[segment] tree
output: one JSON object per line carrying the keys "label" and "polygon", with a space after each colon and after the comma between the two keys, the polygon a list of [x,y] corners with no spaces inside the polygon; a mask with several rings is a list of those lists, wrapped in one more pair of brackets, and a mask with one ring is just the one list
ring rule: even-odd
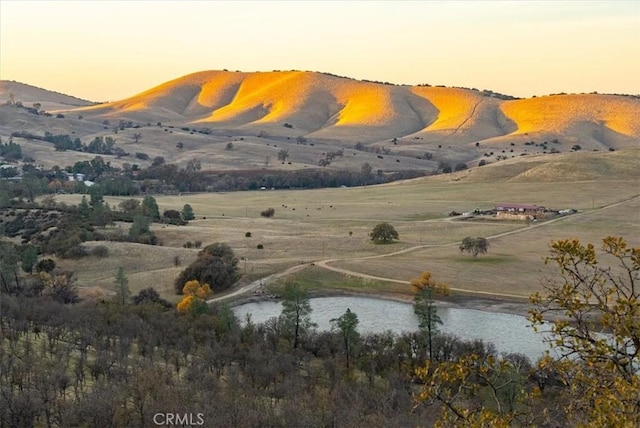
{"label": "tree", "polygon": [[211,289],[208,283],[201,284],[198,280],[192,280],[187,282],[186,282],[182,290],[184,297],[177,305],[177,310],[179,314],[183,315],[188,313],[195,317],[208,311],[208,307],[205,300],[211,293]]}
{"label": "tree", "polygon": [[438,164],[438,171],[442,172],[443,173],[450,173],[452,172],[452,168],[449,162],[444,161],[440,161]]}
{"label": "tree", "polygon": [[155,303],[162,305],[164,307],[173,307],[170,303],[160,297],[159,293],[152,287],[148,287],[148,288],[141,290],[137,295],[133,296],[133,303],[136,305],[152,304]]}
{"label": "tree", "polygon": [[152,221],[156,221],[160,219],[159,207],[154,197],[150,196],[146,196],[142,202],[142,213],[143,215],[152,219]]}
{"label": "tree", "polygon": [[[538,426],[534,421],[537,415],[532,415],[532,405],[523,405],[535,395],[524,390],[522,383],[522,376],[507,359],[499,359],[491,355],[483,359],[475,353],[471,353],[455,360],[436,363],[428,360],[424,366],[416,370],[416,377],[422,385],[416,401],[420,404],[442,403],[442,412],[434,426],[450,427],[485,427],[508,428],[512,426]],[[470,405],[470,399],[475,400],[483,396],[487,402],[479,405]]]}
{"label": "tree", "polygon": [[338,318],[331,320],[335,329],[339,330],[341,334],[346,356],[346,366],[348,370],[350,367],[350,361],[351,355],[359,337],[359,333],[357,332],[357,328],[359,321],[356,313],[350,312],[350,308],[347,308],[346,312]]}
{"label": "tree", "polygon": [[35,247],[31,245],[27,245],[22,255],[21,262],[21,266],[23,271],[30,274],[33,272],[33,268],[37,260],[38,254],[37,256],[37,251]]}
{"label": "tree", "polygon": [[435,305],[434,296],[438,294],[443,295],[448,295],[449,291],[446,284],[436,283],[429,272],[423,272],[420,277],[411,279],[410,284],[417,291],[414,300],[414,312],[418,318],[420,331],[426,336],[427,340],[429,359],[433,360],[433,338],[438,332],[438,324],[442,325],[442,321],[439,316]]}
{"label": "tree", "polygon": [[149,226],[149,218],[139,214],[134,216],[132,224],[129,230],[129,238],[136,239],[142,235],[151,233]]}
{"label": "tree", "polygon": [[362,164],[360,173],[364,182],[367,182],[372,176],[372,172],[373,168],[368,162],[364,162],[366,163]]}
{"label": "tree", "polygon": [[123,268],[119,267],[115,278],[116,290],[116,297],[115,299],[118,304],[124,305],[128,303],[131,295],[130,290],[128,286],[128,279]]}
{"label": "tree", "polygon": [[198,255],[197,259],[181,272],[175,282],[175,289],[177,294],[182,294],[184,285],[191,280],[197,280],[201,283],[210,284],[211,289],[215,292],[227,289],[239,278],[238,267],[238,261],[233,251],[227,244],[221,243],[214,243],[204,248]]}
{"label": "tree", "polygon": [[89,187],[88,191],[90,198],[89,205],[94,209],[98,206],[102,205],[104,203],[103,192],[101,186],[97,185],[94,185]]}
{"label": "tree", "polygon": [[83,194],[83,196],[78,206],[78,211],[84,218],[84,216],[88,216],[90,212],[90,208],[86,198]]}
{"label": "tree", "polygon": [[132,213],[138,210],[140,206],[140,201],[137,199],[128,199],[119,203],[119,206],[123,212],[128,213]]}
{"label": "tree", "polygon": [[[553,368],[567,386],[561,391],[566,399],[564,409],[568,418],[580,424],[595,426],[640,426],[640,322],[640,247],[631,248],[622,237],[608,237],[603,240],[602,251],[599,255],[592,244],[583,245],[578,239],[554,241],[550,246],[551,255],[544,262],[557,265],[561,277],[543,284],[545,294],[536,293],[530,298],[535,307],[530,311],[530,318],[537,329],[545,329],[544,318],[550,315],[550,342],[559,357],[553,359],[550,354],[540,363],[542,368]],[[613,265],[601,265],[599,259],[604,259]],[[564,314],[563,318],[557,320],[557,314]]]}
{"label": "tree", "polygon": [[399,239],[399,235],[393,226],[387,223],[381,223],[376,225],[370,234],[371,239],[374,243],[378,244],[383,243],[389,243],[395,240]]}
{"label": "tree", "polygon": [[192,208],[190,204],[185,204],[183,207],[181,214],[182,214],[182,218],[187,221],[195,219],[195,216]]}
{"label": "tree", "polygon": [[283,309],[280,318],[287,333],[293,337],[293,348],[297,348],[300,342],[300,337],[306,333],[307,331],[315,326],[310,317],[312,310],[310,303],[308,292],[295,282],[289,281],[284,286],[282,303]]}
{"label": "tree", "polygon": [[2,292],[11,293],[20,287],[20,281],[18,273],[17,263],[20,259],[14,245],[10,243],[0,241],[0,284]]}
{"label": "tree", "polygon": [[36,272],[44,272],[49,273],[55,269],[56,265],[54,260],[47,258],[48,259],[43,259],[36,263]]}
{"label": "tree", "polygon": [[283,163],[287,161],[285,160],[290,156],[289,154],[289,150],[287,149],[280,149],[277,155],[277,159],[283,162]]}
{"label": "tree", "polygon": [[482,237],[478,237],[474,238],[470,237],[465,237],[459,247],[460,252],[466,252],[471,253],[475,258],[479,254],[484,254],[488,251],[489,243],[487,239]]}
{"label": "tree", "polygon": [[136,144],[137,143],[140,141],[140,140],[142,136],[140,133],[135,133],[133,134],[133,138]]}

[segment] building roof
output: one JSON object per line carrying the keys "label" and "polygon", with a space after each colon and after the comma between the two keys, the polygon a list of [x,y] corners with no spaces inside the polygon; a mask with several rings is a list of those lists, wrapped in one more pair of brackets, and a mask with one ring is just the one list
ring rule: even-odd
{"label": "building roof", "polygon": [[511,210],[509,209],[518,210],[540,210],[545,208],[534,204],[524,204],[504,203],[500,203],[495,206],[496,210]]}

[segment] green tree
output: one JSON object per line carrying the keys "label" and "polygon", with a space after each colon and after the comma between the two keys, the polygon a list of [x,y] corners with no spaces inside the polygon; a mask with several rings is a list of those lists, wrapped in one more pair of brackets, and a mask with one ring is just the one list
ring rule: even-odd
{"label": "green tree", "polygon": [[478,237],[474,238],[470,237],[465,237],[459,247],[460,252],[466,252],[471,253],[475,258],[479,254],[484,254],[488,251],[489,243],[487,239],[482,237]]}
{"label": "green tree", "polygon": [[33,272],[33,268],[37,260],[38,254],[37,256],[37,251],[35,247],[31,245],[27,245],[25,249],[22,254],[21,263],[22,270],[30,274]]}
{"label": "green tree", "polygon": [[215,243],[209,245],[199,252],[197,259],[181,272],[174,283],[176,294],[182,294],[184,285],[189,281],[196,280],[203,284],[209,284],[213,292],[224,290],[232,286],[239,279],[238,264],[238,260],[233,251],[227,244],[221,243]]}
{"label": "green tree", "polygon": [[339,317],[330,320],[334,327],[336,329],[340,332],[346,356],[346,366],[348,370],[350,367],[351,357],[360,335],[357,330],[359,322],[357,315],[348,308],[347,308],[346,312]]}
{"label": "green tree", "polygon": [[95,185],[90,186],[88,190],[90,198],[89,205],[94,209],[99,206],[102,206],[104,202],[103,192],[101,186],[93,184]]}
{"label": "green tree", "polygon": [[190,204],[185,204],[181,212],[182,216],[183,219],[187,221],[195,219],[195,216],[192,208]]}
{"label": "green tree", "polygon": [[389,243],[395,240],[399,239],[399,235],[393,226],[388,223],[381,223],[376,225],[370,234],[371,239],[375,244],[384,243]]}
{"label": "green tree", "polygon": [[130,290],[128,286],[129,281],[123,268],[119,267],[115,277],[116,291],[116,297],[115,299],[117,303],[123,305],[129,303],[131,295]]}
{"label": "green tree", "polygon": [[421,276],[410,281],[411,286],[417,291],[414,300],[414,312],[418,318],[420,331],[424,334],[427,340],[429,359],[433,360],[433,337],[438,334],[438,325],[444,324],[443,323],[437,312],[434,298],[435,294],[448,295],[448,287],[444,284],[436,283],[429,272],[424,272]]}
{"label": "green tree", "polygon": [[0,283],[2,292],[11,293],[20,287],[20,280],[18,274],[17,263],[20,259],[20,258],[13,244],[0,241]]}
{"label": "green tree", "polygon": [[133,239],[138,239],[140,236],[151,233],[150,228],[150,223],[148,218],[143,215],[139,214],[134,216],[132,224],[129,230],[129,237]]}
{"label": "green tree", "polygon": [[90,212],[90,208],[87,200],[85,196],[83,196],[78,206],[78,212],[83,216],[88,216]]}
{"label": "green tree", "polygon": [[287,334],[293,337],[293,345],[294,349],[298,347],[301,336],[305,335],[309,330],[315,326],[310,317],[312,310],[310,303],[308,292],[302,288],[299,284],[295,282],[287,281],[283,290],[282,300],[283,309],[280,318],[282,320],[283,326]]}
{"label": "green tree", "polygon": [[45,186],[40,178],[35,175],[30,173],[31,174],[25,174],[20,182],[21,184],[21,188],[26,196],[29,202],[34,202],[35,197],[43,193]]}
{"label": "green tree", "polygon": [[154,197],[150,196],[146,196],[142,202],[142,214],[147,217],[154,221],[158,221],[160,218],[160,214],[158,205]]}

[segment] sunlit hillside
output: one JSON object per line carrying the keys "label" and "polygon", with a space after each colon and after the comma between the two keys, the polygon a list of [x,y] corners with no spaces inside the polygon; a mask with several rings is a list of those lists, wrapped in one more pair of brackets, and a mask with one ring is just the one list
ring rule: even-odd
{"label": "sunlit hillside", "polygon": [[640,98],[593,94],[548,96],[529,99],[507,100],[477,90],[453,88],[393,85],[362,81],[320,73],[295,71],[249,72],[205,71],[181,77],[124,100],[81,108],[76,111],[88,117],[108,119],[124,119],[145,122],[160,121],[223,129],[240,129],[277,135],[373,142],[402,137],[424,143],[466,144],[480,142],[521,142],[527,139],[559,140],[570,144],[583,143],[592,149],[620,148],[636,145],[640,136]]}

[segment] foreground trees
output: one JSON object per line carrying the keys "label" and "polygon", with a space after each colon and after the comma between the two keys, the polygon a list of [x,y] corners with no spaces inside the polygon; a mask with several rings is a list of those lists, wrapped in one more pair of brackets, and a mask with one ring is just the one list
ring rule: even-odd
{"label": "foreground trees", "polygon": [[592,243],[585,245],[576,240],[552,241],[546,262],[557,265],[560,275],[544,284],[545,293],[536,293],[530,298],[534,306],[530,311],[530,319],[538,330],[547,332],[552,350],[523,378],[523,358],[508,355],[501,357],[473,353],[454,361],[438,362],[429,361],[415,373],[423,385],[417,399],[419,403],[438,404],[442,412],[438,422],[442,426],[525,426],[553,424],[579,426],[640,426],[640,248],[631,248],[623,238],[608,237],[603,240],[602,250],[599,255]]}
{"label": "foreground trees", "polygon": [[[550,330],[543,322],[546,316],[565,315],[551,322],[550,329],[555,350],[560,354],[560,358],[547,358],[540,364],[554,369],[568,387],[562,391],[567,400],[563,408],[567,415],[582,424],[594,424],[600,426],[640,426],[640,326],[640,248],[631,248],[623,238],[607,237],[603,241],[601,254],[597,254],[595,247],[591,244],[584,245],[577,240],[566,240],[556,241],[551,244],[551,254],[545,262],[557,265],[561,277],[544,285],[546,295],[537,293],[531,298],[534,308],[530,311],[532,320],[539,330]],[[601,264],[602,258],[607,264]]]}
{"label": "foreground trees", "polygon": [[298,348],[302,336],[306,335],[311,328],[315,327],[315,323],[312,322],[310,317],[312,310],[310,303],[308,292],[297,283],[289,281],[285,285],[283,291],[283,308],[281,318],[286,334],[293,338],[293,349]]}
{"label": "foreground trees", "polygon": [[446,284],[436,282],[429,272],[423,272],[421,276],[416,278],[411,279],[410,284],[415,290],[416,294],[414,298],[414,312],[418,318],[419,322],[419,329],[424,335],[427,341],[429,361],[433,359],[433,338],[438,332],[437,326],[443,322],[438,314],[434,299],[436,295],[449,295],[449,290]]}

